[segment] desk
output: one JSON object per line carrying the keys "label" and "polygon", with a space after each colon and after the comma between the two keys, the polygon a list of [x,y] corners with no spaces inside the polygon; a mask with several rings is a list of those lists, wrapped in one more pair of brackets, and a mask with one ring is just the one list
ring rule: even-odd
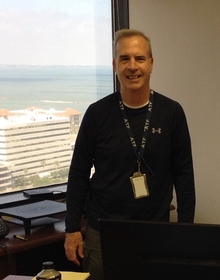
{"label": "desk", "polygon": [[26,276],[20,276],[14,275],[10,275],[3,279],[4,280],[30,280],[34,277]]}
{"label": "desk", "polygon": [[[59,218],[61,221],[50,225],[40,226],[32,229],[30,235],[24,235],[24,226],[8,223],[10,230],[9,234],[3,239],[0,240],[7,245],[12,257],[12,270],[9,274],[9,266],[7,257],[5,251],[0,247],[0,280],[10,274],[23,275],[36,275],[42,268],[42,262],[47,261],[54,261],[56,269],[62,271],[66,270],[81,271],[81,268],[76,267],[72,262],[69,262],[65,256],[64,246],[65,230],[65,213],[54,215],[55,218]],[[19,235],[27,237],[27,241],[23,241],[18,239],[14,239],[12,235]]]}

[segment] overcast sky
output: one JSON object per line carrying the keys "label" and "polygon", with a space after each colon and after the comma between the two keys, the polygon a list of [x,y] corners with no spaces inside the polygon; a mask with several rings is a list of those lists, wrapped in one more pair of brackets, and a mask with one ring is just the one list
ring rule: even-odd
{"label": "overcast sky", "polygon": [[111,0],[0,0],[0,64],[52,65],[111,65],[111,43],[112,39],[111,28]]}

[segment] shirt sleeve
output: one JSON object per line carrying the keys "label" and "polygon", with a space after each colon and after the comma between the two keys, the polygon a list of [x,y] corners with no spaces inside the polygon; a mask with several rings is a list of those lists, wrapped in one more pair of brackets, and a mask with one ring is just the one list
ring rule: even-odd
{"label": "shirt sleeve", "polygon": [[80,223],[83,212],[85,209],[86,200],[88,192],[89,186],[90,177],[91,169],[93,162],[94,143],[93,139],[94,131],[92,116],[90,106],[86,112],[82,121],[78,135],[76,141],[73,155],[70,167],[68,180],[67,187],[67,197],[66,195],[67,203],[66,230],[66,232],[74,232],[80,230]]}
{"label": "shirt sleeve", "polygon": [[185,114],[181,106],[179,105],[176,110],[174,117],[174,123],[175,123],[173,131],[173,159],[172,157],[173,169],[174,185],[176,193],[177,203],[178,222],[190,222],[190,223],[194,221],[195,207],[195,187],[194,178],[193,163],[192,154],[191,141],[189,131]]}
{"label": "shirt sleeve", "polygon": [[189,131],[185,114],[181,106],[179,105],[176,110],[174,117],[173,139],[172,164],[173,168],[174,185],[176,193],[177,204],[178,222],[187,222],[191,223],[194,221],[195,209],[195,187],[194,178],[193,163],[192,154],[191,141]]}

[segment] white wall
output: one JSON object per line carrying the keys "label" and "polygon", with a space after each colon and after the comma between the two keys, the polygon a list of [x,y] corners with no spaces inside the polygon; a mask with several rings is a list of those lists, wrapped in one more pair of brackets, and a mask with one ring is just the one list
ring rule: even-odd
{"label": "white wall", "polygon": [[[220,0],[129,0],[130,28],[134,28],[143,31],[151,38],[154,58],[154,70],[152,75],[151,84],[152,88],[173,99],[177,100],[183,107],[187,116],[192,142],[196,186],[197,202],[195,222],[202,223],[209,223],[220,224]],[[172,217],[176,214],[172,213]]]}

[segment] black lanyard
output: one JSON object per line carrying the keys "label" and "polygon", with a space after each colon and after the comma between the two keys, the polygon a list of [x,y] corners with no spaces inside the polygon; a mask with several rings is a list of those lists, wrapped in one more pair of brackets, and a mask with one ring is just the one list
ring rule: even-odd
{"label": "black lanyard", "polygon": [[124,105],[120,94],[119,97],[119,104],[122,116],[124,120],[125,126],[127,131],[133,148],[136,156],[138,156],[137,157],[139,164],[142,159],[144,163],[145,164],[152,175],[153,177],[154,175],[154,173],[146,162],[143,156],[144,154],[149,128],[152,113],[153,103],[153,98],[154,94],[153,90],[150,90],[150,98],[147,111],[146,119],[144,127],[142,139],[140,148],[137,147],[136,142],[133,135],[126,112],[125,111]]}

